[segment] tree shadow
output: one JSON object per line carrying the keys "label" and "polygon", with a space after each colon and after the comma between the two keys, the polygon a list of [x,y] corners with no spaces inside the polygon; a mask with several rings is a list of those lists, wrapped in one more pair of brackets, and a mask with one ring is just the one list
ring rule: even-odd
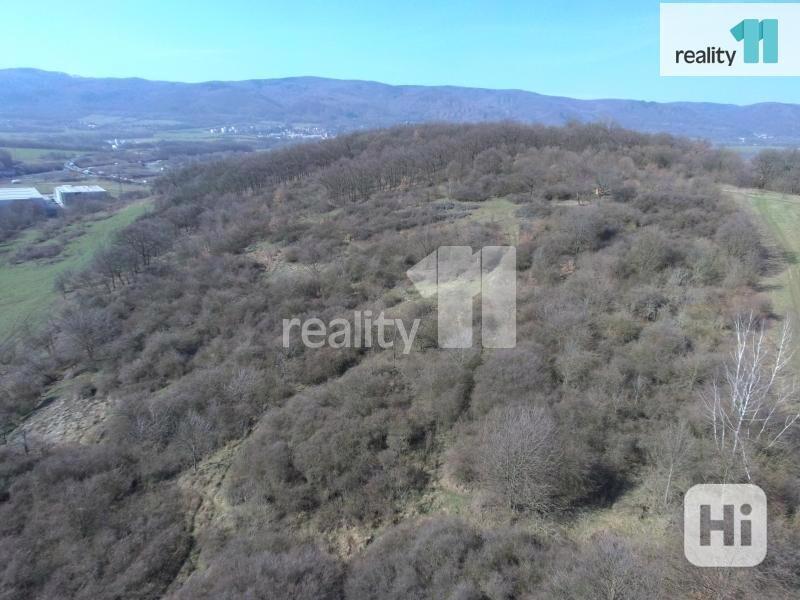
{"label": "tree shadow", "polygon": [[634,487],[633,482],[628,478],[606,465],[596,464],[591,468],[590,478],[592,482],[591,491],[577,501],[576,506],[584,508],[603,508],[612,506],[622,495]]}

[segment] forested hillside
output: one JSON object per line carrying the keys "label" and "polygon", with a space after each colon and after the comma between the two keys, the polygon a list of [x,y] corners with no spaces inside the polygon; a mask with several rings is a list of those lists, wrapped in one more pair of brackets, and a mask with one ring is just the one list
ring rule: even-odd
{"label": "forested hillside", "polygon": [[[740,434],[735,448],[719,438],[719,422],[737,383],[724,375],[737,341],[767,330],[765,370],[785,322],[759,290],[761,276],[781,265],[750,218],[720,194],[718,182],[756,181],[737,156],[682,139],[595,125],[564,127],[487,124],[401,127],[358,134],[170,173],[159,181],[155,208],[119,234],[85,270],[61,281],[63,304],[45,326],[0,352],[0,409],[9,431],[0,454],[0,598],[345,599],[562,599],[791,598],[800,591],[798,433],[781,431],[791,413],[788,372],[781,369],[763,398],[762,434]],[[512,245],[517,247],[517,348],[438,349],[435,302],[418,295],[405,272],[442,245]],[[693,483],[723,481],[756,482],[770,497],[769,555],[757,569],[701,569],[688,565],[682,551],[682,495]],[[422,323],[412,351],[282,345],[283,318],[351,318],[357,309]],[[36,419],[48,402],[66,402],[77,415],[90,404],[93,416],[80,438],[37,428]]]}

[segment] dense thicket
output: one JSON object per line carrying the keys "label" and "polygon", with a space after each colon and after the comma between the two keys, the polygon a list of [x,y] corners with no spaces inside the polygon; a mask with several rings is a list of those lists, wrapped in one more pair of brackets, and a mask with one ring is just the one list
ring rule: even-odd
{"label": "dense thicket", "polygon": [[752,181],[755,186],[785,193],[794,194],[800,193],[800,152],[796,149],[770,149],[759,152],[752,160]]}
{"label": "dense thicket", "polygon": [[[715,182],[733,178],[742,165],[735,156],[696,143],[595,125],[560,128],[493,125],[404,127],[349,136],[171,173],[159,182],[156,209],[116,237],[87,270],[60,281],[65,304],[47,326],[3,349],[1,401],[8,422],[33,407],[49,384],[65,377],[80,378],[82,397],[109,400],[100,449],[105,462],[92,467],[97,448],[82,446],[65,451],[52,483],[44,476],[52,459],[35,435],[11,434],[5,456],[3,508],[28,524],[7,534],[21,555],[33,556],[40,539],[33,533],[56,517],[50,501],[64,486],[99,485],[97,496],[115,526],[92,524],[85,533],[53,526],[48,536],[66,557],[90,539],[99,557],[130,544],[128,564],[100,568],[53,558],[31,559],[38,575],[4,571],[1,590],[8,598],[48,589],[69,576],[87,583],[95,598],[114,597],[138,581],[140,597],[213,598],[594,598],[598,589],[608,598],[701,597],[711,589],[779,598],[796,584],[797,558],[789,552],[773,555],[754,578],[718,577],[685,568],[676,549],[681,495],[693,483],[746,476],[717,457],[702,398],[727,357],[732,319],[743,311],[768,321],[772,308],[754,289],[768,257],[750,220],[721,197]],[[404,272],[441,245],[511,245],[518,247],[518,346],[507,351],[436,349],[436,306],[412,289]],[[295,339],[282,347],[283,318],[352,318],[354,309],[422,323],[413,350],[305,348]],[[753,455],[750,472],[775,500],[778,548],[791,547],[788,520],[800,497],[797,474],[784,467],[797,453],[797,438],[787,437],[781,445]],[[222,473],[211,505],[223,513],[199,527],[191,493],[176,505],[177,489],[211,470]],[[157,520],[148,508],[155,498],[165,499]],[[156,574],[146,568],[151,554],[164,568]],[[79,597],[84,588],[67,588],[65,596]]]}
{"label": "dense thicket", "polygon": [[14,201],[0,203],[0,242],[5,241],[13,236],[23,229],[43,220],[47,217],[47,210],[42,206],[26,201]]}
{"label": "dense thicket", "polygon": [[3,449],[0,483],[0,556],[2,560],[2,597],[11,599],[112,598],[155,598],[178,572],[189,551],[189,538],[185,528],[176,491],[144,482],[132,457],[107,447],[63,448],[43,450],[21,457],[8,455],[14,450]]}

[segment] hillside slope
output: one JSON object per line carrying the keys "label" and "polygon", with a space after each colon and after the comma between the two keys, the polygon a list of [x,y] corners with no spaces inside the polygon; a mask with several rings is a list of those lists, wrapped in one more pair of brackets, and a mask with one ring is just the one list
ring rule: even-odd
{"label": "hillside slope", "polygon": [[[4,340],[25,327],[35,329],[46,319],[47,311],[57,298],[55,283],[60,274],[83,269],[90,263],[93,255],[112,235],[144,213],[149,207],[149,201],[140,201],[123,207],[115,212],[102,213],[65,227],[61,230],[48,223],[46,227],[30,229],[18,238],[0,245],[0,340]],[[25,259],[24,254],[39,249],[64,245],[57,255]]]}
{"label": "hillside slope", "polygon": [[[85,271],[70,280],[72,290],[46,329],[0,352],[0,408],[11,421],[61,380],[84,410],[85,429],[59,427],[45,439],[37,437],[67,402],[25,436],[24,422],[0,452],[0,595],[10,598],[229,600],[248,596],[287,600],[594,599],[599,595],[636,600],[679,598],[789,598],[799,589],[797,436],[775,445],[745,437],[747,460],[716,443],[706,401],[729,359],[735,319],[744,313],[770,328],[774,310],[759,288],[766,266],[760,231],[718,188],[742,167],[732,156],[691,141],[593,125],[556,128],[502,124],[409,126],[352,135],[169,173],[157,183],[155,207],[114,238]],[[516,311],[517,344],[498,350],[481,346],[484,297],[472,321],[475,344],[463,349],[438,348],[438,304],[420,294],[406,273],[444,245],[478,248],[516,246]],[[725,575],[687,564],[681,548],[682,497],[693,483],[753,481],[770,497],[770,554],[762,566]],[[367,313],[398,321],[415,334],[408,345],[369,343],[304,342],[298,328],[286,334],[286,319],[349,326]],[[785,406],[764,420],[767,438],[783,426]]]}

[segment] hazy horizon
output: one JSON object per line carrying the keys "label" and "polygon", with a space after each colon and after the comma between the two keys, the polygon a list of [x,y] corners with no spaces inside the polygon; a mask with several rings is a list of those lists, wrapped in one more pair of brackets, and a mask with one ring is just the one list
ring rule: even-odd
{"label": "hazy horizon", "polygon": [[744,85],[741,78],[660,77],[658,61],[658,3],[624,2],[613,9],[581,0],[572,2],[507,3],[501,8],[483,1],[467,7],[453,3],[392,5],[361,2],[338,8],[317,1],[288,6],[270,2],[255,6],[236,0],[222,6],[207,2],[192,3],[120,2],[112,6],[93,0],[81,4],[81,10],[49,0],[34,1],[5,8],[6,23],[14,25],[15,35],[0,38],[0,68],[32,68],[76,74],[86,77],[130,77],[187,83],[310,76],[349,80],[377,81],[393,85],[451,86],[534,91],[543,94],[584,99],[625,98],[659,102],[698,101],[749,104],[760,102],[800,103],[800,86],[795,78],[761,78],[758,86]]}
{"label": "hazy horizon", "polygon": [[765,100],[756,102],[742,103],[727,101],[703,100],[676,100],[654,101],[643,98],[614,96],[581,97],[555,93],[545,93],[535,89],[513,88],[515,87],[500,88],[446,84],[389,83],[385,81],[354,78],[328,77],[312,74],[289,75],[280,77],[255,77],[244,79],[210,79],[198,81],[190,81],[175,79],[153,79],[136,75],[128,76],[116,76],[100,77],[62,71],[53,71],[36,67],[21,66],[17,67],[6,67],[0,68],[0,72],[5,71],[21,70],[36,71],[47,73],[55,73],[81,79],[116,79],[120,80],[135,79],[161,83],[174,83],[190,85],[208,83],[233,83],[251,81],[271,81],[301,79],[315,79],[348,82],[359,82],[398,87],[451,88],[474,89],[494,91],[516,91],[544,96],[569,98],[580,100],[625,100],[645,102],[653,102],[665,104],[690,102],[697,103],[723,104],[746,107],[756,104],[774,103],[789,104],[800,104],[800,100],[796,101]]}

